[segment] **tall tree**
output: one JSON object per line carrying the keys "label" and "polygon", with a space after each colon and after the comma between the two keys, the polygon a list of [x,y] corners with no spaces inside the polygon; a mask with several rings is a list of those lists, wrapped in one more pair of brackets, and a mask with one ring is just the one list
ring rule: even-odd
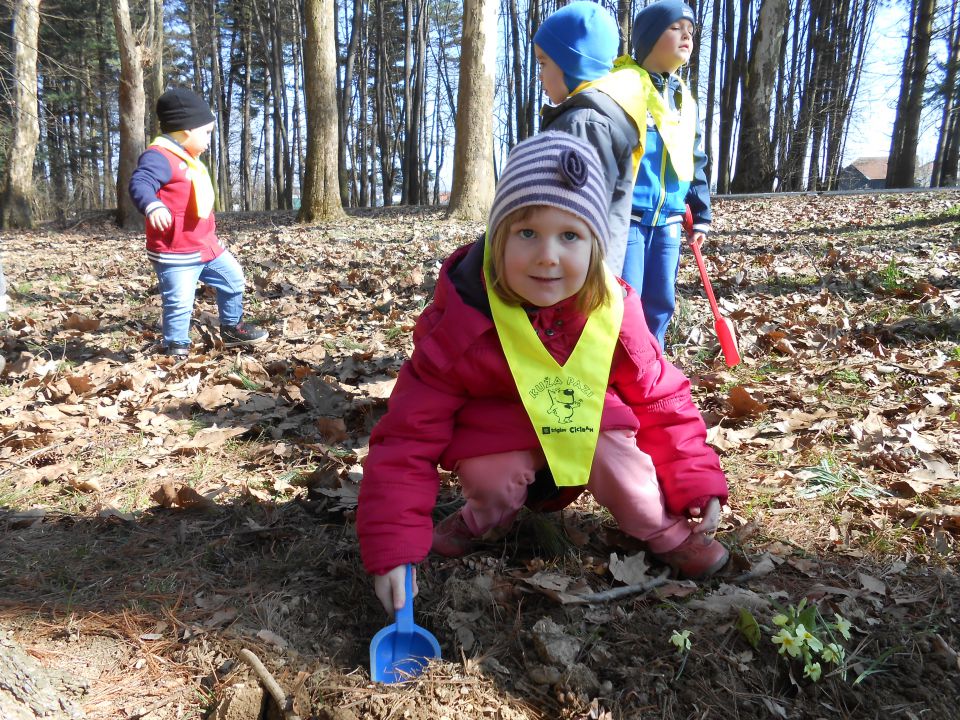
{"label": "tall tree", "polygon": [[951,150],[960,140],[956,130],[960,128],[960,96],[960,86],[958,82],[960,78],[960,10],[956,3],[951,3],[944,34],[946,45],[946,62],[943,67],[944,78],[938,90],[943,102],[939,137],[931,177],[931,186],[935,187],[955,184],[957,176],[957,167],[955,150],[952,166],[949,160]]}
{"label": "tall tree", "polygon": [[0,228],[29,228],[33,226],[33,167],[39,136],[38,106],[37,53],[40,0],[17,0],[14,7],[13,24],[14,63],[13,72],[14,85],[12,115],[13,132],[5,165],[6,169],[3,192],[0,198]]}
{"label": "tall tree", "polygon": [[788,15],[788,0],[761,0],[759,15],[752,39],[749,59],[743,85],[743,97],[741,101],[739,135],[737,152],[736,173],[730,186],[734,193],[765,192],[771,190],[775,173],[773,150],[770,135],[771,101],[778,67],[785,20]]}
{"label": "tall tree", "polygon": [[916,152],[928,65],[929,49],[931,42],[935,0],[913,0],[912,7],[914,19],[911,36],[905,56],[900,97],[897,108],[887,169],[886,187],[913,187],[915,180]]}
{"label": "tall tree", "polygon": [[129,196],[128,183],[145,145],[144,134],[145,101],[144,78],[139,44],[131,23],[128,0],[112,0],[112,4],[118,47],[120,53],[121,69],[119,96],[120,146],[117,186],[117,220],[121,227],[132,229],[140,227],[141,223],[139,213]]}
{"label": "tall tree", "polygon": [[[164,90],[163,55],[164,31],[163,21],[164,17],[164,9],[163,0],[148,0],[146,27],[147,35],[145,64],[147,72],[145,83],[145,91],[149,107],[154,107],[157,100]],[[159,134],[159,120],[155,113],[149,113],[150,123],[149,137],[154,137]]]}
{"label": "tall tree", "polygon": [[450,216],[465,219],[482,220],[488,211],[494,192],[492,129],[496,60],[497,5],[495,0],[464,0],[462,43],[455,131],[453,190],[449,208]]}
{"label": "tall tree", "polygon": [[344,214],[340,199],[337,154],[337,146],[340,138],[337,119],[336,76],[337,58],[334,0],[304,0],[304,18],[306,37],[304,48],[304,86],[306,97],[307,137],[306,168],[301,206],[298,216],[299,222],[311,222],[321,219],[335,218]]}

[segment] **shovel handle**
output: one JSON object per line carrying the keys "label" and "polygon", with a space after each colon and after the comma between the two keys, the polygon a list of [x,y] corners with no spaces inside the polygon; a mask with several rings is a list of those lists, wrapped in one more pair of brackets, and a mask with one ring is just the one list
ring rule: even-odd
{"label": "shovel handle", "polygon": [[[696,261],[703,285],[711,307],[715,320],[720,320],[721,316],[719,310],[705,266],[700,249],[697,243],[690,243],[690,246],[694,253]],[[693,221],[691,209],[688,204],[686,208],[683,224],[683,227],[689,238],[693,230]]]}
{"label": "shovel handle", "polygon": [[396,611],[396,622],[398,631],[402,633],[412,634],[414,625],[413,618],[413,565],[408,563],[405,567],[405,588],[404,603],[402,607]]}

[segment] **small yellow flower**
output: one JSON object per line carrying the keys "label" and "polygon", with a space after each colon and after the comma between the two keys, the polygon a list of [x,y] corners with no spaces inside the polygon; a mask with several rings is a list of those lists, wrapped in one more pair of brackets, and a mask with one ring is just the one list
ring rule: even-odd
{"label": "small yellow flower", "polygon": [[810,678],[813,682],[817,682],[820,678],[821,674],[821,667],[819,663],[811,663],[804,666],[804,677]]}
{"label": "small yellow flower", "polygon": [[822,649],[823,646],[821,641],[807,630],[803,624],[797,625],[796,636],[798,642],[801,646],[805,644],[813,651],[818,652]]}
{"label": "small yellow flower", "polygon": [[688,630],[681,631],[674,630],[670,640],[670,642],[676,646],[679,653],[680,652],[689,651],[691,644],[689,637],[692,631]]}
{"label": "small yellow flower", "polygon": [[837,630],[845,640],[849,640],[851,636],[850,635],[851,623],[839,614],[836,614],[835,619],[835,625]]}
{"label": "small yellow flower", "polygon": [[835,643],[830,643],[823,649],[822,656],[824,661],[838,665],[839,665],[843,662],[845,653],[843,648],[839,645]]}
{"label": "small yellow flower", "polygon": [[778,614],[772,618],[772,623],[777,626],[781,627],[786,625],[789,620],[786,616],[782,614]]}
{"label": "small yellow flower", "polygon": [[789,653],[793,657],[797,657],[801,651],[801,644],[795,635],[785,628],[776,635],[772,637],[772,642],[781,646],[779,650],[779,654]]}

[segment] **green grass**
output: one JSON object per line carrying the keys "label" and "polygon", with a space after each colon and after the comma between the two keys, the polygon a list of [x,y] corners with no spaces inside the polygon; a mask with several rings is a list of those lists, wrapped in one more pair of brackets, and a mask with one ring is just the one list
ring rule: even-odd
{"label": "green grass", "polygon": [[831,495],[845,494],[863,500],[873,499],[890,494],[881,488],[861,478],[854,468],[841,463],[831,456],[824,456],[816,466],[802,468],[808,475],[797,489],[797,495],[801,498],[806,500]]}
{"label": "green grass", "polygon": [[906,276],[895,259],[891,258],[888,264],[878,273],[882,286],[885,290],[892,291],[902,288]]}
{"label": "green grass", "polygon": [[856,371],[847,369],[842,369],[833,372],[832,378],[838,381],[858,385],[866,385],[860,374]]}

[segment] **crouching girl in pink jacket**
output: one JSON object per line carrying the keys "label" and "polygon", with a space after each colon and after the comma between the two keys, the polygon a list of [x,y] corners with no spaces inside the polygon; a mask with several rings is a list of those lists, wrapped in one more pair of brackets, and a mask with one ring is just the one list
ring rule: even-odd
{"label": "crouching girl in pink jacket", "polygon": [[[404,564],[421,562],[430,551],[456,557],[469,552],[476,538],[511,523],[525,502],[539,509],[560,509],[587,488],[612,514],[623,531],[645,542],[652,553],[684,577],[703,578],[721,569],[729,554],[713,537],[728,488],[716,454],[705,444],[705,424],[692,401],[688,379],[665,359],[647,328],[638,296],[606,270],[602,255],[609,235],[605,183],[595,150],[567,133],[544,132],[517,145],[510,154],[495,195],[486,237],[453,253],[442,266],[433,301],[417,321],[412,358],[402,367],[386,413],[373,431],[360,492],[357,525],[363,563],[388,614],[404,603]],[[434,528],[431,517],[439,487],[438,466],[457,472],[466,504]]]}

